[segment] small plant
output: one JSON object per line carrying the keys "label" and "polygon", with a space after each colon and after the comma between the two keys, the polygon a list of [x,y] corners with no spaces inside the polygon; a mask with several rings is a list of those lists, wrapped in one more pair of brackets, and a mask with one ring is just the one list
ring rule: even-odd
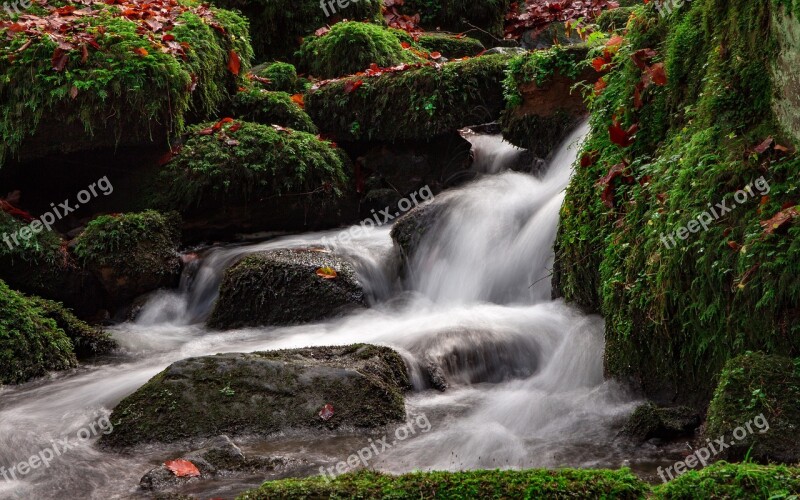
{"label": "small plant", "polygon": [[235,392],[231,387],[229,382],[227,385],[218,391],[225,396],[230,397],[235,396]]}

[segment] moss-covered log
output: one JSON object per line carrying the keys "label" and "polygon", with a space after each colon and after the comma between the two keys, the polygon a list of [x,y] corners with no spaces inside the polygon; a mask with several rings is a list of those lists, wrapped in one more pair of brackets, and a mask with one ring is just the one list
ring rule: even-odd
{"label": "moss-covered log", "polygon": [[[330,83],[308,93],[305,100],[307,111],[321,130],[332,133],[340,140],[354,141],[363,140],[397,141],[408,140],[423,140],[473,124],[486,123],[497,119],[503,106],[502,85],[508,57],[503,55],[491,55],[437,65],[430,65],[374,77],[355,77]],[[349,94],[346,89],[358,80],[364,82]]]}

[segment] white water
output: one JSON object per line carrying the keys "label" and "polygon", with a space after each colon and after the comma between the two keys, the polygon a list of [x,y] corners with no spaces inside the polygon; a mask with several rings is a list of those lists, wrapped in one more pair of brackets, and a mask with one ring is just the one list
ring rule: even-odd
{"label": "white water", "polygon": [[[442,195],[433,202],[448,204],[447,211],[422,242],[404,291],[394,271],[395,256],[388,227],[376,228],[339,249],[354,261],[374,307],[347,317],[311,325],[209,332],[201,324],[211,309],[223,270],[244,254],[268,249],[312,246],[336,232],[305,234],[254,245],[209,249],[184,277],[180,291],[159,293],[148,302],[135,323],[121,324],[112,331],[129,355],[120,362],[86,368],[22,386],[0,388],[0,467],[23,461],[51,444],[49,440],[75,436],[76,431],[103,414],[173,361],[194,355],[364,342],[393,346],[409,361],[416,390],[408,398],[409,411],[426,413],[433,427],[381,454],[372,466],[387,471],[497,467],[620,466],[627,456],[612,444],[621,419],[632,410],[633,403],[617,386],[602,379],[603,325],[600,317],[586,316],[559,301],[550,301],[550,272],[558,213],[576,154],[576,142],[588,132],[583,125],[555,155],[542,178],[511,172],[499,172]],[[0,480],[0,498],[127,498],[135,494],[139,477],[161,461],[178,455],[179,449],[150,447],[128,456],[100,452],[86,441],[51,464],[14,481]],[[255,447],[305,458],[314,466],[336,463],[366,445],[366,438],[333,439],[304,436]],[[444,394],[429,388],[422,368],[431,360],[443,364],[450,387]],[[264,478],[255,478],[250,482],[206,486],[202,495],[228,498]],[[493,149],[507,148],[506,144],[479,139],[473,147],[494,163]]]}

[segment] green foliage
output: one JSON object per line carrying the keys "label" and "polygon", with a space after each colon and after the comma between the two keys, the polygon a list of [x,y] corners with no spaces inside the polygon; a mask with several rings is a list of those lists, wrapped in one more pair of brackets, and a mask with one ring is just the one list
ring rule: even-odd
{"label": "green foliage", "polygon": [[749,463],[733,464],[721,462],[697,471],[688,471],[674,480],[654,488],[652,498],[660,500],[687,500],[700,498],[737,500],[764,499],[793,499],[800,493],[800,468],[777,466],[766,466]]}
{"label": "green foliage", "polygon": [[444,57],[450,59],[454,59],[466,57],[474,57],[486,49],[481,41],[474,38],[463,36],[459,36],[443,33],[425,33],[419,34],[416,41],[410,34],[402,30],[392,29],[401,42],[405,42],[415,47],[424,52],[438,52]]}
{"label": "green foliage", "polygon": [[720,380],[708,410],[706,433],[707,437],[731,436],[735,428],[745,425],[761,414],[768,424],[768,430],[762,433],[753,425],[754,432],[748,432],[745,438],[736,442],[725,456],[729,459],[741,459],[747,454],[754,459],[762,462],[770,460],[793,463],[800,459],[800,433],[800,372],[792,358],[760,353],[747,353],[729,360],[722,372]]}
{"label": "green foliage", "polygon": [[346,85],[358,78],[333,82],[307,94],[305,101],[307,112],[322,130],[334,133],[339,140],[382,140],[386,141],[423,140],[470,125],[496,120],[503,105],[500,86],[509,57],[501,55],[491,55],[442,64],[438,67],[427,66],[372,78],[363,78],[363,85],[351,93],[344,92]]}
{"label": "green foliage", "polygon": [[107,267],[111,268],[121,275],[153,275],[158,276],[172,274],[176,269],[165,267],[164,263],[174,261],[180,236],[180,216],[176,213],[163,214],[154,210],[148,210],[143,212],[100,216],[90,222],[83,233],[76,240],[74,254],[87,266],[100,269]]}
{"label": "green foliage", "polygon": [[298,77],[295,67],[291,64],[283,62],[275,62],[268,65],[257,73],[259,77],[267,78],[271,81],[268,86],[269,90],[285,92],[293,94],[305,91],[305,82]]}
{"label": "green foliage", "polygon": [[557,470],[480,470],[464,472],[420,472],[396,476],[369,471],[363,471],[341,475],[332,480],[325,477],[315,477],[304,479],[288,479],[266,482],[258,489],[244,493],[237,500],[311,499],[316,498],[346,499],[390,498],[394,500],[411,499],[523,498],[527,499],[548,498],[643,499],[649,488],[625,468],[618,471],[561,469]]}
{"label": "green foliage", "polygon": [[259,60],[270,60],[275,59],[290,60],[302,42],[303,37],[311,36],[319,28],[346,19],[361,21],[365,20],[382,24],[384,19],[381,14],[382,0],[365,0],[351,1],[343,10],[333,3],[336,12],[328,11],[331,16],[327,17],[318,0],[214,0],[214,4],[220,7],[240,10],[249,20],[253,47]]}
{"label": "green foliage", "polygon": [[309,116],[296,103],[291,100],[291,96],[285,92],[272,92],[253,87],[238,93],[233,100],[233,113],[235,117],[248,121],[267,125],[274,124],[313,134],[317,134],[317,129]]}
{"label": "green foliage", "polygon": [[[288,130],[281,132],[270,126],[246,122],[236,122],[242,127],[232,132],[229,125],[224,128],[226,134],[201,135],[197,132],[214,125],[210,123],[191,128],[181,150],[162,172],[155,203],[168,209],[191,210],[203,206],[254,203],[264,199],[284,195],[298,195],[310,202],[325,201],[341,195],[347,180],[345,155],[329,143],[305,132]],[[229,138],[239,143],[227,144]]]}
{"label": "green foliage", "polygon": [[419,13],[421,17],[421,24],[429,30],[439,29],[455,32],[469,32],[470,36],[480,38],[483,43],[497,43],[503,36],[504,18],[510,4],[510,0],[477,0],[470,2],[465,2],[458,0],[405,0],[400,11],[411,15]]}
{"label": "green foliage", "polygon": [[53,320],[49,318],[36,302],[9,288],[4,282],[0,280],[0,384],[14,384],[24,382],[34,377],[41,376],[50,370],[62,370],[76,366],[76,360],[73,351],[73,346],[69,339]]}
{"label": "green foliage", "polygon": [[[238,79],[227,70],[229,51],[236,50],[242,62],[242,72],[247,69],[252,54],[248,41],[246,21],[235,14],[213,9],[214,19],[224,28],[224,34],[208,25],[208,21],[189,11],[179,16],[179,22],[172,32],[177,42],[188,43],[186,59],[163,52],[137,32],[137,24],[123,17],[118,7],[99,5],[101,9],[96,15],[79,18],[87,24],[85,32],[94,37],[100,49],[88,48],[88,58],[83,62],[80,50],[71,52],[65,70],[53,71],[51,58],[57,45],[49,36],[30,37],[26,35],[3,36],[0,48],[0,165],[9,154],[17,152],[29,137],[41,134],[60,138],[46,147],[57,147],[64,151],[81,148],[84,142],[112,146],[121,141],[154,140],[166,141],[170,133],[180,131],[190,113],[201,116],[208,115],[238,87]],[[134,51],[146,49],[147,56]]]}
{"label": "green foliage", "polygon": [[[577,169],[566,196],[558,238],[556,283],[567,299],[602,312],[606,319],[606,367],[611,375],[634,379],[654,393],[674,392],[678,398],[702,404],[709,398],[725,360],[748,349],[793,355],[800,353],[797,300],[800,295],[800,259],[796,224],[785,234],[765,235],[759,223],[779,211],[782,204],[795,198],[799,158],[763,158],[745,153],[769,135],[787,143],[771,113],[772,86],[770,69],[776,44],[770,31],[770,2],[724,2],[720,0],[697,0],[662,19],[651,6],[635,8],[626,41],[614,59],[615,67],[605,78],[608,87],[590,101],[592,132],[582,151],[597,153],[592,166]],[[676,245],[664,245],[662,239],[724,199],[731,206],[733,194],[764,174],[771,188],[770,198],[760,205],[760,192],[685,240],[676,239]],[[633,92],[642,75],[629,56],[642,47],[660,51],[654,62],[664,61],[669,83],[664,87],[652,85],[641,95],[645,105],[636,111]],[[615,208],[609,209],[601,202],[598,180],[625,157],[630,161],[629,171],[636,181],[630,184],[614,181]],[[632,145],[623,149],[609,140],[608,128],[616,117],[623,129],[637,122],[640,128]]]}
{"label": "green foliage", "polygon": [[629,18],[634,9],[631,7],[621,7],[604,11],[596,18],[596,23],[602,32],[608,32],[621,31],[625,29]]}
{"label": "green foliage", "polygon": [[[0,236],[4,239],[0,243],[0,262],[2,266],[23,262],[35,265],[50,266],[57,264],[65,256],[61,251],[61,238],[56,232],[43,230],[27,239],[21,238],[18,231],[29,225],[0,210]],[[12,235],[16,235],[17,244],[15,244]],[[3,237],[8,235],[8,242]]]}
{"label": "green foliage", "polygon": [[298,54],[301,67],[313,75],[325,78],[333,78],[366,70],[373,63],[381,67],[389,67],[404,63],[422,62],[422,58],[414,54],[412,50],[403,48],[395,31],[377,25],[360,22],[342,22],[334,25],[329,32],[321,36],[310,37],[305,40]]}

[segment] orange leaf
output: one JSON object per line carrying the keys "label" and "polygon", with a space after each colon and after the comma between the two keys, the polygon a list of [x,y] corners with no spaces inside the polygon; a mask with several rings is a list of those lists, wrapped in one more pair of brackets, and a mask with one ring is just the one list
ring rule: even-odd
{"label": "orange leaf", "polygon": [[351,93],[358,89],[363,83],[363,80],[358,80],[354,81],[350,80],[351,81],[346,82],[344,89],[347,94]]}
{"label": "orange leaf", "polygon": [[300,107],[304,109],[304,98],[303,94],[297,94],[291,95],[291,100]]}
{"label": "orange leaf", "polygon": [[143,57],[149,55],[148,51],[146,49],[139,47],[134,49],[134,52],[139,55]]}
{"label": "orange leaf", "polygon": [[607,64],[606,59],[602,57],[597,57],[592,60],[592,65],[597,72],[599,72],[603,71],[604,66]]}
{"label": "orange leaf", "polygon": [[607,84],[603,78],[601,78],[595,83],[594,90],[595,95],[600,95],[602,92],[607,86]]}
{"label": "orange leaf", "polygon": [[667,82],[667,76],[665,72],[664,65],[663,63],[656,63],[649,68],[649,73],[653,83],[659,86],[664,86]]}
{"label": "orange leaf", "polygon": [[441,53],[437,51],[435,51],[430,53],[430,57],[434,59],[438,59],[442,57]]}
{"label": "orange leaf", "polygon": [[317,269],[316,271],[316,275],[325,279],[334,279],[338,276],[335,270],[329,266],[325,266]]}
{"label": "orange leaf", "polygon": [[229,53],[229,59],[227,67],[231,73],[235,75],[239,75],[241,62],[239,56],[235,51],[231,50]]}
{"label": "orange leaf", "polygon": [[163,464],[176,476],[179,477],[198,477],[201,475],[199,470],[192,462],[182,459],[178,459],[174,460],[168,461]]}
{"label": "orange leaf", "polygon": [[407,42],[401,42],[401,45],[403,49],[407,49],[411,47],[411,44]]}

